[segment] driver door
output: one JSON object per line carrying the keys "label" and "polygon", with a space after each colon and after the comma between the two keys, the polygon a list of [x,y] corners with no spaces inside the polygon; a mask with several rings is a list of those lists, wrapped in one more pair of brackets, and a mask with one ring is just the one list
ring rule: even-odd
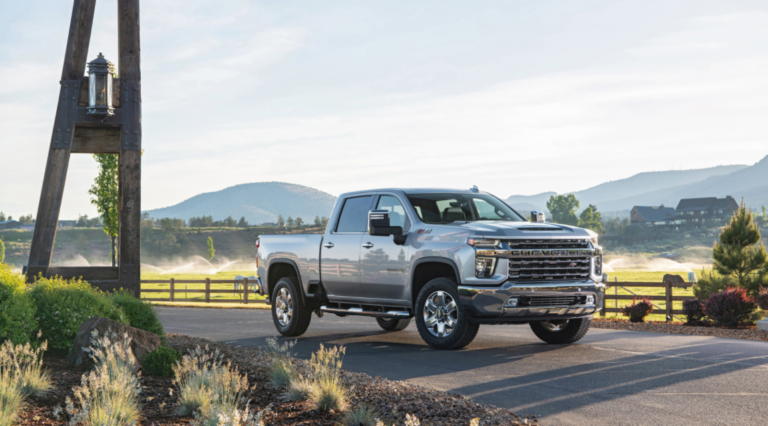
{"label": "driver door", "polygon": [[[368,299],[408,300],[409,252],[408,246],[395,244],[392,236],[374,236],[367,234],[363,234],[361,259],[362,267],[362,288],[363,296]],[[400,199],[393,194],[382,194],[377,197],[375,210],[386,210],[390,212],[390,225],[403,227],[404,234],[410,225],[410,221]]]}

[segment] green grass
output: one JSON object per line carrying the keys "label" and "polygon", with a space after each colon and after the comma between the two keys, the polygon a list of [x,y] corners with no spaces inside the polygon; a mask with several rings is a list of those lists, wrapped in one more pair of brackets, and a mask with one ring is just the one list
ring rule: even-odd
{"label": "green grass", "polygon": [[[197,274],[191,273],[169,274],[163,274],[151,272],[142,272],[141,277],[142,280],[162,280],[169,281],[173,277],[176,281],[189,280],[204,280],[209,277],[212,280],[233,280],[237,275],[249,276],[256,275],[256,271],[227,271],[214,274]],[[177,302],[181,299],[189,299],[189,302],[204,302],[205,298],[205,293],[185,293],[184,290],[205,290],[205,284],[185,284],[176,282],[175,287],[175,297]],[[146,293],[142,293],[142,298],[170,298],[170,283],[162,284],[141,284],[143,290],[168,290],[168,292]],[[239,299],[241,295],[230,293],[214,293],[210,295],[212,300],[226,300]],[[234,283],[227,284],[210,284],[211,290],[234,290]],[[264,296],[249,294],[249,301],[264,300]]]}

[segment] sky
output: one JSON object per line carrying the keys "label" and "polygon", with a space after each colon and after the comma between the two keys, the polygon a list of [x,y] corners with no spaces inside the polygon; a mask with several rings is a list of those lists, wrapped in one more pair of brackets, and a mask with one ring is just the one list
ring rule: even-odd
{"label": "sky", "polygon": [[[499,196],[575,191],[647,171],[702,168],[726,164],[753,164],[768,154],[768,1],[645,0],[407,1],[250,1],[154,0],[142,2],[141,18],[143,115],[143,210],[171,206],[197,194],[248,182],[279,181],[310,186],[333,194],[376,187],[478,187]],[[51,134],[72,3],[60,0],[0,1],[0,211],[16,216],[36,213]],[[97,215],[86,193],[97,173],[94,160],[86,154],[72,154],[60,219],[74,219],[80,214]],[[98,0],[88,59],[100,53],[117,63],[116,0]]]}

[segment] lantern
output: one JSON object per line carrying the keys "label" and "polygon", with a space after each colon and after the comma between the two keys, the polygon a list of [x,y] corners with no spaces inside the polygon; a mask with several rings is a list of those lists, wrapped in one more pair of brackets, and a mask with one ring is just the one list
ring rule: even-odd
{"label": "lantern", "polygon": [[115,70],[114,64],[105,59],[101,52],[98,57],[88,64],[89,80],[89,99],[88,114],[98,117],[105,117],[114,115],[114,110],[112,102],[113,84],[113,78]]}

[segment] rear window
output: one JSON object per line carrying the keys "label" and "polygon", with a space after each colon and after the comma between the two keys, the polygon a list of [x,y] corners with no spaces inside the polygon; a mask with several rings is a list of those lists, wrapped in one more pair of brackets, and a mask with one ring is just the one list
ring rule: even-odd
{"label": "rear window", "polygon": [[372,196],[359,197],[349,198],[345,200],[336,228],[336,232],[365,232],[367,229],[367,223],[368,213],[370,209],[372,200]]}

